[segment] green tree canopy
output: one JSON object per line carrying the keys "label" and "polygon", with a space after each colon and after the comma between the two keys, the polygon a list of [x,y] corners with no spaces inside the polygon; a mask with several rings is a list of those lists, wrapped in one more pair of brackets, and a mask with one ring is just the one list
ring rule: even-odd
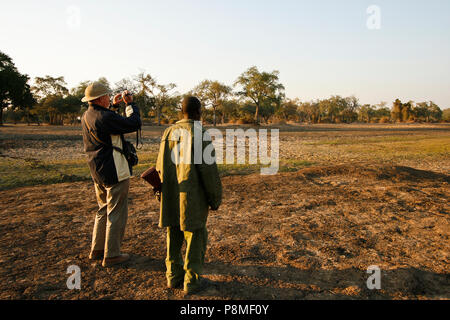
{"label": "green tree canopy", "polygon": [[9,107],[14,108],[27,109],[29,110],[36,102],[32,94],[28,83],[29,77],[25,74],[21,74],[17,69],[11,58],[0,50],[0,125],[3,125],[3,110]]}
{"label": "green tree canopy", "polygon": [[169,110],[166,108],[170,108],[174,106],[173,99],[179,95],[172,91],[176,88],[176,84],[172,83],[166,84],[161,84],[157,83],[156,79],[149,74],[145,74],[145,72],[141,72],[136,76],[134,78],[138,88],[138,96],[139,94],[143,100],[145,97],[149,97],[148,101],[153,104],[153,105],[156,110],[157,122],[159,126],[161,123],[161,118],[163,110]]}
{"label": "green tree canopy", "polygon": [[225,101],[232,91],[231,87],[225,85],[217,81],[208,80],[204,80],[192,90],[192,94],[196,96],[200,99],[202,103],[205,107],[210,106],[213,110],[213,125],[216,126],[216,113],[217,109],[221,109]]}
{"label": "green tree canopy", "polygon": [[447,122],[450,122],[450,108],[446,108],[448,109],[444,109],[442,115],[442,119]]}
{"label": "green tree canopy", "polygon": [[57,77],[52,77],[48,75],[44,77],[36,77],[34,82],[34,86],[32,86],[32,90],[35,95],[41,100],[47,97],[52,96],[58,96],[63,97],[69,94],[69,90],[67,88],[67,84],[65,81],[63,76]]}
{"label": "green tree canopy", "polygon": [[256,66],[253,66],[240,75],[237,79],[234,84],[235,87],[239,87],[241,89],[236,93],[240,96],[248,98],[254,103],[256,108],[255,111],[254,120],[256,124],[260,124],[260,117],[259,110],[263,103],[268,100],[276,100],[284,89],[284,86],[279,81],[279,72],[275,70],[270,73],[268,72],[259,72]]}

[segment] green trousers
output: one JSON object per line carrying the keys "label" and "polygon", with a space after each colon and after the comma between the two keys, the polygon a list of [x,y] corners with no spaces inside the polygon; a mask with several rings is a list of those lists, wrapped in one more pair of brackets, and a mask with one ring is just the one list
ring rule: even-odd
{"label": "green trousers", "polygon": [[[200,276],[202,272],[207,245],[207,232],[206,227],[193,231],[195,232],[182,231],[177,227],[167,227],[167,242],[166,275],[169,286],[173,286],[184,281],[184,290],[193,289],[199,284]],[[186,251],[183,265],[183,261],[181,251],[184,240],[186,243]]]}

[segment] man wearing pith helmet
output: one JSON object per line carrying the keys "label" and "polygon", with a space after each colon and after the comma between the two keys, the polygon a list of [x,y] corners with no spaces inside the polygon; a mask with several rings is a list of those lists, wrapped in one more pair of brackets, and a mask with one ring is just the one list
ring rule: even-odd
{"label": "man wearing pith helmet", "polygon": [[102,266],[107,267],[127,261],[130,256],[121,252],[121,244],[124,236],[128,213],[128,195],[131,171],[126,158],[120,151],[123,147],[124,134],[136,131],[141,127],[141,122],[139,108],[134,104],[132,95],[127,91],[113,97],[113,105],[117,106],[122,100],[126,105],[126,117],[123,117],[110,109],[110,90],[100,82],[94,82],[85,89],[85,97],[81,100],[89,104],[88,110],[82,115],[82,129],[84,149],[88,156],[88,162],[95,189],[96,196],[99,208],[95,217],[91,249],[89,256],[90,260],[102,260]]}
{"label": "man wearing pith helmet", "polygon": [[[164,131],[162,138],[156,167],[162,182],[160,217],[159,226],[167,229],[167,245],[166,268],[167,287],[172,288],[183,287],[186,294],[196,293],[207,287],[210,283],[201,277],[207,245],[207,233],[206,224],[209,210],[218,210],[222,200],[222,187],[215,159],[215,152],[210,139],[203,139],[205,132],[201,125],[201,102],[195,97],[186,97],[182,103],[183,119]],[[205,149],[212,150],[211,156],[207,162],[202,156],[198,160],[194,154],[205,155]],[[176,161],[173,155],[178,153],[187,160],[189,158],[193,161]],[[186,250],[184,262],[181,253],[182,246],[184,241],[186,242]],[[196,140],[201,143],[196,145],[199,150],[195,151]]]}

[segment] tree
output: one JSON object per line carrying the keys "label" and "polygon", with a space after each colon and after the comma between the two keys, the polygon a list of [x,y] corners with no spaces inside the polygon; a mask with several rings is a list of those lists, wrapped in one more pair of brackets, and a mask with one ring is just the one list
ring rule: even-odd
{"label": "tree", "polygon": [[413,120],[413,113],[412,111],[414,107],[414,102],[412,101],[408,101],[408,102],[403,104],[401,113],[402,115],[402,121],[405,122],[411,120]]}
{"label": "tree", "polygon": [[114,91],[117,93],[123,92],[123,91],[127,90],[134,93],[139,93],[141,89],[139,87],[138,83],[128,78],[123,78],[123,79],[116,83]]}
{"label": "tree", "polygon": [[[270,118],[275,115],[276,110],[280,110],[281,109],[276,102],[272,102],[271,100],[265,100],[260,106],[259,110],[259,114],[260,118],[264,118],[263,119],[266,124],[268,123]],[[256,112],[256,107],[255,110]]]}
{"label": "tree", "polygon": [[324,100],[319,100],[319,117],[318,121],[319,123],[324,122],[329,122],[333,121],[333,118],[332,118],[334,110],[330,99],[322,99]]}
{"label": "tree", "polygon": [[156,109],[155,102],[155,98],[150,96],[152,86],[156,85],[156,81],[148,74],[146,75],[142,72],[134,77],[134,82],[127,79],[123,79],[120,84],[120,91],[129,90],[134,89],[135,95],[134,100],[139,106],[142,112],[143,116],[151,116],[152,112],[151,113],[152,109]]}
{"label": "tree", "polygon": [[430,115],[429,114],[428,104],[425,102],[420,102],[422,103],[417,103],[413,110],[413,115],[414,113],[415,120],[424,120],[427,122],[429,122]]}
{"label": "tree", "polygon": [[287,121],[291,120],[292,121],[297,121],[299,118],[299,114],[298,110],[299,106],[299,102],[298,99],[285,99],[281,104],[277,111],[276,109],[275,115],[279,118],[283,119]]}
{"label": "tree", "polygon": [[320,115],[319,103],[317,100],[316,102],[312,101],[310,102],[306,102],[300,103],[300,105],[298,108],[299,115],[301,116],[303,121],[306,121],[312,123],[316,123],[319,121]]}
{"label": "tree", "polygon": [[28,84],[29,77],[25,74],[21,74],[17,69],[11,58],[0,50],[0,125],[3,125],[3,110],[9,107],[13,108],[26,109],[26,108],[30,109],[36,102],[31,92],[30,87]]}
{"label": "tree", "polygon": [[68,97],[63,98],[62,105],[62,113],[67,116],[69,117],[70,123],[74,124],[76,121],[77,117],[81,114],[82,110],[83,103],[81,101],[78,96],[70,95],[66,96]]}
{"label": "tree", "polygon": [[140,106],[143,110],[143,113],[149,115],[150,111],[152,108],[156,109],[155,99],[157,98],[153,95],[154,88],[157,84],[155,79],[149,74],[145,74],[143,71],[134,77],[134,80],[136,84],[136,101]]}
{"label": "tree", "polygon": [[238,112],[238,120],[243,121],[243,123],[249,123],[254,122],[254,117],[256,109],[256,106],[253,104],[247,103],[245,103],[241,105]]}
{"label": "tree", "polygon": [[398,99],[396,99],[393,104],[392,110],[391,113],[391,117],[394,121],[395,122],[401,122],[402,120],[402,110],[403,106],[402,102]]}
{"label": "tree", "polygon": [[165,85],[161,84],[158,84],[156,80],[149,74],[144,74],[146,73],[142,72],[133,78],[138,84],[140,89],[139,94],[143,96],[147,95],[151,97],[156,110],[157,120],[158,126],[161,125],[161,115],[163,108],[171,105],[171,99],[177,95],[171,92],[175,87],[176,89],[176,84],[170,83]]}
{"label": "tree", "polygon": [[[77,116],[81,113],[83,104],[80,99],[84,96],[86,87],[89,85],[90,81],[81,82],[77,87],[70,89],[70,95],[63,77],[52,77],[48,75],[44,77],[35,77],[35,84],[32,88],[35,93],[39,98],[39,102],[36,108],[36,112],[42,119],[47,120],[52,125],[63,125],[65,117],[68,117],[70,122],[75,123]],[[110,88],[108,81],[104,78],[100,78],[98,81],[102,82],[108,88]]]}
{"label": "tree", "polygon": [[226,121],[229,122],[233,119],[234,120],[238,118],[239,116],[239,112],[240,106],[239,101],[235,100],[237,99],[234,99],[230,100],[225,100],[222,105],[222,107],[220,111],[222,120],[221,121],[223,125]]}
{"label": "tree", "polygon": [[349,123],[356,121],[358,116],[357,111],[360,106],[358,98],[352,95],[352,96],[345,98],[345,108],[341,114],[343,123],[344,122]]}
{"label": "tree", "polygon": [[216,126],[216,113],[217,109],[222,108],[225,101],[230,94],[232,90],[230,87],[223,84],[218,81],[204,80],[198,85],[193,89],[192,93],[198,97],[202,102],[204,106],[211,106],[213,110],[213,125]]}
{"label": "tree", "polygon": [[44,77],[36,77],[34,87],[33,85],[32,90],[35,95],[39,99],[36,108],[36,113],[43,119],[48,121],[51,125],[63,125],[64,107],[65,105],[64,100],[69,94],[69,90],[66,88],[67,84],[62,76],[60,77],[52,77],[48,75]]}
{"label": "tree", "polygon": [[440,109],[438,105],[437,105],[432,101],[430,101],[430,104],[428,108],[429,110],[429,117],[435,121],[439,121],[441,120],[443,115],[443,111]]}
{"label": "tree", "polygon": [[390,118],[391,114],[391,112],[389,108],[387,107],[385,102],[381,102],[383,103],[378,104],[376,109],[374,111],[374,115],[379,121],[380,122],[388,122]]}
{"label": "tree", "polygon": [[391,118],[396,122],[404,122],[413,120],[417,120],[417,114],[420,114],[422,111],[420,106],[415,105],[414,101],[408,101],[407,103],[403,103],[398,99],[396,99],[393,104],[393,106],[391,110]]}
{"label": "tree", "polygon": [[178,119],[178,117],[180,113],[182,108],[181,107],[182,95],[176,94],[174,95],[168,96],[166,100],[165,100],[162,108],[161,113],[165,115],[168,119],[174,121],[172,120]]}
{"label": "tree", "polygon": [[63,97],[68,95],[69,91],[66,86],[67,84],[62,76],[57,78],[53,77],[46,75],[48,76],[42,77],[36,77],[34,87],[33,85],[32,90],[37,97],[41,100],[53,95]]}
{"label": "tree", "polygon": [[59,95],[53,94],[46,97],[39,103],[38,108],[43,119],[48,121],[49,125],[59,125],[63,124],[62,114],[63,112],[64,98]]}
{"label": "tree", "polygon": [[170,84],[163,85],[158,83],[152,91],[152,93],[155,99],[155,103],[157,112],[158,127],[161,123],[161,116],[164,107],[168,107],[172,105],[171,102],[173,102],[174,95],[170,92],[175,88],[176,88],[176,84],[172,83],[168,83]]}
{"label": "tree", "polygon": [[365,104],[359,108],[358,116],[358,120],[362,122],[370,123],[371,119],[375,116],[375,109],[372,105],[368,104]]}
{"label": "tree", "polygon": [[259,109],[266,100],[276,100],[284,87],[279,81],[279,72],[275,70],[270,73],[266,72],[259,72],[256,66],[253,66],[240,75],[237,79],[234,84],[235,87],[240,87],[240,91],[236,92],[240,96],[248,98],[254,103],[256,108],[254,118],[255,123],[259,125],[260,121]]}
{"label": "tree", "polygon": [[358,118],[358,110],[360,110],[359,100],[354,96],[344,97],[338,95],[334,95],[327,99],[319,100],[312,102],[299,103],[298,111],[298,115],[300,119],[315,123],[327,122],[334,123],[338,123],[342,122],[349,123],[356,121]]}
{"label": "tree", "polygon": [[442,120],[447,121],[445,122],[450,122],[450,108],[446,108],[448,109],[444,109],[442,115]]}

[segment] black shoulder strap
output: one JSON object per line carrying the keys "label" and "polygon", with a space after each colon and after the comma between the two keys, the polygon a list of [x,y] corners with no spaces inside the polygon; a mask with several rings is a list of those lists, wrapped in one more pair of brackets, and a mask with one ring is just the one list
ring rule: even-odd
{"label": "black shoulder strap", "polygon": [[108,146],[108,144],[107,144],[102,141],[95,135],[94,131],[89,125],[86,119],[86,111],[83,116],[84,123],[86,126],[90,135],[99,143]]}
{"label": "black shoulder strap", "polygon": [[108,144],[99,139],[95,134],[94,131],[89,125],[86,120],[86,112],[83,117],[84,117],[84,122],[87,128],[90,135],[99,143],[106,146],[111,147],[115,150],[123,154],[124,154],[124,151],[121,149],[111,144]]}
{"label": "black shoulder strap", "polygon": [[[141,126],[136,132],[136,149],[140,150],[143,146],[142,131]],[[140,138],[140,143],[139,141]]]}

